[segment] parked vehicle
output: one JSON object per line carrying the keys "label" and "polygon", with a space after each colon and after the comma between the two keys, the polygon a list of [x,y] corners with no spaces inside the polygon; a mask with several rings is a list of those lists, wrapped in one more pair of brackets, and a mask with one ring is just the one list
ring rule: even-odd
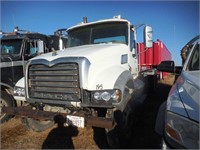
{"label": "parked vehicle", "polygon": [[[1,40],[1,60],[0,64],[1,68],[1,83],[0,81],[1,88],[1,92],[0,109],[4,106],[19,106],[23,104],[21,102],[17,103],[13,97],[13,89],[16,82],[24,76],[25,63],[31,58],[44,53],[47,53],[53,50],[59,50],[59,48],[60,44],[64,45],[67,39],[61,36],[55,35],[48,36],[43,34],[30,32],[29,31],[21,30],[17,27],[16,27],[12,33],[5,33],[1,32],[2,35]],[[1,113],[0,117],[0,121],[1,123],[8,120],[11,116],[4,113]],[[64,46],[62,47],[65,48]]]}
{"label": "parked vehicle", "polygon": [[[50,53],[35,57],[28,62],[26,66],[25,83],[25,96],[29,106],[13,108],[14,107],[3,107],[2,112],[9,114],[13,114],[23,116],[23,123],[31,129],[35,131],[42,131],[50,127],[57,116],[62,117],[68,125],[72,124],[78,127],[84,127],[88,125],[105,128],[108,144],[113,148],[119,148],[122,140],[128,139],[132,130],[132,125],[134,121],[134,114],[139,106],[142,104],[148,93],[148,89],[152,89],[156,86],[150,84],[157,83],[151,80],[157,80],[157,73],[155,68],[149,68],[141,70],[138,64],[138,56],[136,40],[136,28],[129,21],[118,16],[111,19],[107,19],[89,23],[84,20],[82,24],[79,24],[68,29],[68,39],[67,46],[69,47],[64,50]],[[145,46],[146,50],[152,47],[153,43],[152,34],[152,28],[146,25],[144,29],[145,37]],[[23,87],[17,85],[16,90]]]}
{"label": "parked vehicle", "polygon": [[[163,71],[174,73],[179,75],[171,89],[168,97],[167,101],[162,104],[158,112],[156,124],[156,132],[162,136],[162,149],[171,149],[169,148],[184,149],[186,148],[191,149],[199,149],[199,109],[200,87],[200,60],[199,62],[200,53],[199,48],[200,42],[196,41],[200,36],[198,36],[191,41],[188,46],[183,46],[190,48],[186,56],[183,61],[184,65],[181,67],[175,67],[174,61],[164,61],[158,66],[158,70]],[[182,53],[186,51],[181,50]]]}

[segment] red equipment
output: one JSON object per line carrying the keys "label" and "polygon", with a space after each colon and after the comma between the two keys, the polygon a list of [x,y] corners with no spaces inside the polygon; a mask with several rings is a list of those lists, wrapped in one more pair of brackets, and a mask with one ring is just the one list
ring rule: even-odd
{"label": "red equipment", "polygon": [[[170,60],[172,59],[170,51],[167,48],[164,44],[163,42],[158,39],[157,41],[153,42],[153,47],[151,48],[145,48],[144,43],[138,43],[137,46],[139,57],[139,68],[140,70],[144,70],[148,69],[153,68],[160,64],[160,62],[166,60]],[[160,78],[162,79],[168,74],[165,72],[158,72],[159,75],[160,73]]]}

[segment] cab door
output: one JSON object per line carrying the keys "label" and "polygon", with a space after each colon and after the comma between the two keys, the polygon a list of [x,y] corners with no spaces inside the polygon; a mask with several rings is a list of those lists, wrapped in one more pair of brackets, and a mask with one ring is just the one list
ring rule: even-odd
{"label": "cab door", "polygon": [[129,59],[129,63],[131,74],[134,76],[132,77],[137,77],[138,75],[138,56],[136,46],[135,33],[131,28],[130,31],[130,50],[129,54],[130,52]]}
{"label": "cab door", "polygon": [[31,59],[32,58],[38,55],[45,53],[45,46],[43,41],[38,39],[36,40],[31,40],[28,42],[27,43],[26,49],[25,52],[25,60]]}

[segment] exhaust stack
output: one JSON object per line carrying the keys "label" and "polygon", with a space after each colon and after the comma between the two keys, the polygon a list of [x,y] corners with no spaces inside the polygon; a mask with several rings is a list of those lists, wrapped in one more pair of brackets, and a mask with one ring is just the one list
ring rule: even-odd
{"label": "exhaust stack", "polygon": [[83,17],[83,23],[87,23],[87,17]]}

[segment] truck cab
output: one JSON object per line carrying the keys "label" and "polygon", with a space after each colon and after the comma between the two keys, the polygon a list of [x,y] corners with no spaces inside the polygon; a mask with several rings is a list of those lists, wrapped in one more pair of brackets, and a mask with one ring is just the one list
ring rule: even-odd
{"label": "truck cab", "polygon": [[[26,87],[26,100],[31,104],[42,104],[52,106],[50,105],[61,104],[62,106],[73,107],[74,104],[78,110],[85,107],[94,108],[116,108],[123,112],[124,109],[129,99],[125,100],[126,92],[131,93],[135,90],[136,93],[142,93],[146,86],[140,86],[143,85],[147,85],[140,78],[140,73],[138,69],[138,57],[136,49],[136,32],[132,24],[127,20],[120,18],[114,18],[112,19],[102,20],[89,23],[83,23],[67,29],[68,35],[67,49],[61,51],[45,54],[47,55],[41,55],[30,60],[26,66],[26,79],[25,83]],[[145,92],[142,97],[145,97]],[[137,98],[140,94],[136,95]]]}
{"label": "truck cab", "polygon": [[[57,49],[57,51],[59,47],[58,43],[59,36],[51,36],[51,37],[43,34],[32,32],[21,30],[17,27],[16,27],[13,33],[3,33],[2,31],[3,36],[1,38],[1,83],[0,81],[1,89],[1,108],[4,106],[14,106],[18,105],[14,99],[13,96],[13,89],[18,80],[22,78],[24,76],[25,66],[26,62],[30,59],[36,56],[52,51],[52,49]],[[5,114],[1,114],[0,118],[1,122],[7,121],[9,117]],[[54,39],[57,37],[58,39]]]}
{"label": "truck cab", "polygon": [[13,35],[5,36],[1,38],[1,81],[2,79],[3,83],[7,83],[8,85],[13,87],[18,80],[23,76],[23,71],[21,71],[24,65],[25,65],[23,61],[26,61],[31,58],[38,55],[39,54],[46,53],[47,51],[47,47],[45,46],[45,42],[40,39],[36,39],[33,35],[34,39],[31,39],[31,34],[28,35]]}

